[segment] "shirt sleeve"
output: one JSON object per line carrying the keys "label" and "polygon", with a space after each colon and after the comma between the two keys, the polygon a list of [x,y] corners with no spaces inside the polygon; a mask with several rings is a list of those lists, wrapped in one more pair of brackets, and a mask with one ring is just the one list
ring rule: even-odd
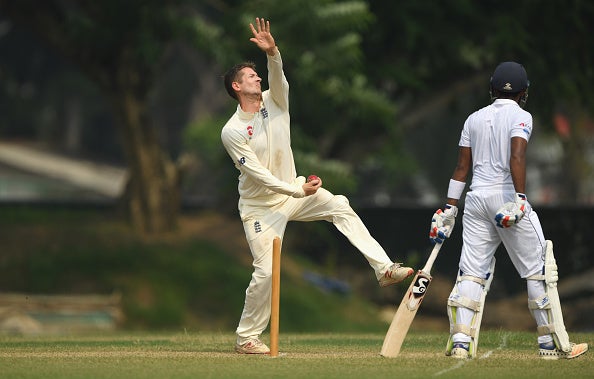
{"label": "shirt sleeve", "polygon": [[468,118],[465,122],[463,127],[458,145],[461,147],[471,147],[470,134],[469,126],[470,118]]}
{"label": "shirt sleeve", "polygon": [[282,59],[278,48],[274,56],[267,55],[268,78],[270,94],[274,102],[283,110],[288,111],[289,105],[289,85],[283,71]]}
{"label": "shirt sleeve", "polygon": [[222,129],[221,137],[224,147],[241,173],[245,174],[255,181],[273,192],[287,195],[298,198],[304,197],[305,193],[302,186],[305,181],[296,180],[295,183],[287,183],[278,179],[267,169],[261,164],[258,158],[248,144],[246,139],[238,132],[231,129]]}
{"label": "shirt sleeve", "polygon": [[511,128],[510,138],[517,137],[525,138],[528,142],[532,133],[532,116],[528,113],[516,119],[513,124]]}

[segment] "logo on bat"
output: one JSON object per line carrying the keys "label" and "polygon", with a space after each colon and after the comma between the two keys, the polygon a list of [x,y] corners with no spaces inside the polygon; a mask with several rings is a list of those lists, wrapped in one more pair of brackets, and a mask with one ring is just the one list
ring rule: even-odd
{"label": "logo on bat", "polygon": [[412,311],[418,308],[420,305],[426,292],[428,286],[430,282],[430,278],[419,275],[416,279],[411,292],[408,299],[407,305],[408,309]]}
{"label": "logo on bat", "polygon": [[429,279],[425,277],[419,276],[414,284],[412,292],[414,297],[422,297],[425,293],[426,292],[429,281]]}

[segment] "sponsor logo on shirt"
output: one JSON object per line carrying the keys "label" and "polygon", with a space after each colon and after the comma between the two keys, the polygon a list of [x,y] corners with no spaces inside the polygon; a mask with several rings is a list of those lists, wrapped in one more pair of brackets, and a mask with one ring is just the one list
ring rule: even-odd
{"label": "sponsor logo on shirt", "polygon": [[250,125],[248,125],[247,128],[247,133],[250,139],[253,135],[254,131],[254,127]]}
{"label": "sponsor logo on shirt", "polygon": [[524,123],[520,123],[519,126],[520,126],[524,129],[522,129],[526,134],[527,135],[529,136],[530,134],[530,130],[528,129],[526,124]]}
{"label": "sponsor logo on shirt", "polygon": [[262,230],[261,225],[259,221],[255,221],[254,224],[254,229],[255,233],[260,233]]}
{"label": "sponsor logo on shirt", "polygon": [[268,113],[266,108],[262,108],[260,111],[264,119],[266,119],[268,117]]}
{"label": "sponsor logo on shirt", "polygon": [[244,165],[246,162],[246,158],[244,157],[240,157],[238,161],[239,165]]}

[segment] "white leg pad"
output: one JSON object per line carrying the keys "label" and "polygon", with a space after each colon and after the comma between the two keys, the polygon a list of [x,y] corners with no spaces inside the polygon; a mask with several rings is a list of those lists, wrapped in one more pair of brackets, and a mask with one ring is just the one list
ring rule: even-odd
{"label": "white leg pad", "polygon": [[[470,337],[469,350],[469,357],[474,358],[477,352],[480,329],[486,296],[490,288],[491,283],[493,279],[496,260],[493,256],[491,263],[490,271],[487,279],[478,278],[473,276],[463,275],[458,275],[455,285],[448,299],[448,304],[447,309],[450,322],[450,335],[446,347],[446,355],[450,356],[453,345],[453,336],[458,333],[462,333]],[[463,281],[471,281],[479,284],[482,287],[478,301],[461,295],[458,291],[458,284]],[[459,322],[459,312],[463,308],[475,312],[469,325]]]}
{"label": "white leg pad", "polygon": [[567,352],[571,351],[571,344],[564,324],[557,287],[558,277],[558,271],[553,252],[553,242],[547,239],[546,243],[544,275],[533,275],[526,280],[544,280],[546,294],[536,299],[529,299],[528,306],[531,311],[539,309],[543,310],[547,310],[549,324],[538,326],[537,330],[539,335],[551,334],[558,349]]}

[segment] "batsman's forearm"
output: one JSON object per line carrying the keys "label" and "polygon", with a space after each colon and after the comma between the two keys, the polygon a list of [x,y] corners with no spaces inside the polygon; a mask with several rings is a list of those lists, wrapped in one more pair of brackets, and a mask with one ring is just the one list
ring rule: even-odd
{"label": "batsman's forearm", "polygon": [[447,203],[456,207],[464,189],[466,180],[472,163],[472,153],[470,148],[461,146],[459,150],[457,163],[451,178],[448,190]]}
{"label": "batsman's forearm", "polygon": [[510,165],[512,180],[514,185],[515,191],[521,193],[525,193],[526,176],[525,157],[512,157],[510,161]]}
{"label": "batsman's forearm", "polygon": [[526,154],[527,142],[524,138],[518,137],[513,137],[511,140],[510,169],[513,183],[516,192],[523,193],[525,194],[526,176]]}

